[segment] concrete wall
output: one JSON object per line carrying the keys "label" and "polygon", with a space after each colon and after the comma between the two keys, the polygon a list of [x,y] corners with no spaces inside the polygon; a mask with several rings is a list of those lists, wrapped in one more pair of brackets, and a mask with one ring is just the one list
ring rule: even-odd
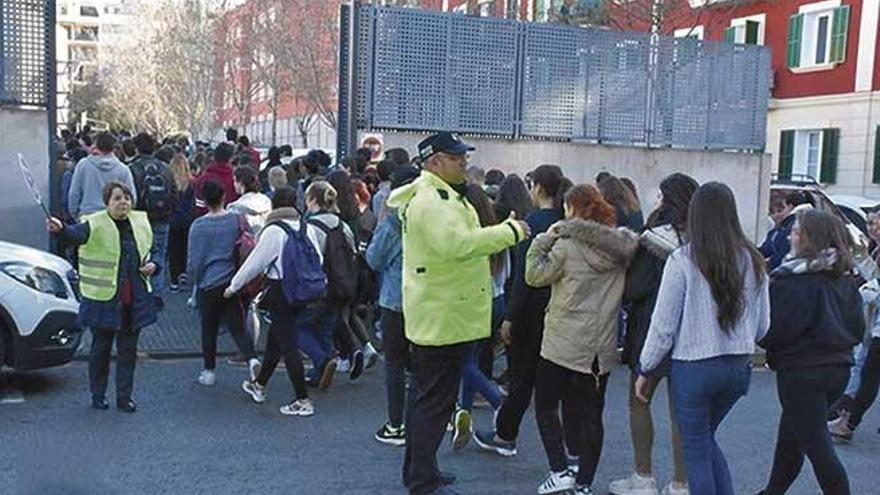
{"label": "concrete wall", "polygon": [[47,117],[45,110],[26,110],[10,108],[0,108],[0,167],[2,171],[0,183],[0,240],[28,245],[41,249],[48,249],[48,237],[45,231],[45,217],[26,186],[19,168],[17,154],[22,153],[30,165],[32,174],[41,191],[44,201],[48,203],[49,191],[49,167]]}
{"label": "concrete wall", "polygon": [[[471,164],[488,169],[497,168],[509,173],[525,174],[540,164],[555,164],[561,166],[574,183],[592,183],[596,174],[603,170],[632,179],[637,186],[645,214],[655,206],[661,180],[672,172],[681,172],[690,175],[700,182],[715,180],[728,184],[736,194],[741,222],[746,233],[753,239],[760,239],[765,233],[772,159],[768,155],[756,154],[633,148],[585,144],[536,141],[510,141],[466,137],[465,140],[477,148],[471,157]],[[402,147],[415,154],[417,143],[425,136],[420,134],[384,133],[384,149]]]}

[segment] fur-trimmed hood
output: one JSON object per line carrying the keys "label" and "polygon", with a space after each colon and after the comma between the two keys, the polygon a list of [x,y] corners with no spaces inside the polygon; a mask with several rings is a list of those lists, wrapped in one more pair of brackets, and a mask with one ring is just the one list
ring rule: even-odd
{"label": "fur-trimmed hood", "polygon": [[638,245],[638,236],[627,228],[616,228],[603,225],[596,222],[579,219],[572,219],[559,222],[550,229],[551,234],[558,238],[569,239],[588,248],[595,256],[588,256],[588,262],[596,269],[602,271],[613,269],[620,266],[627,266],[633,256]]}
{"label": "fur-trimmed hood", "polygon": [[640,245],[653,255],[662,260],[666,260],[671,253],[683,245],[685,242],[684,236],[680,233],[670,224],[666,224],[646,229],[639,237],[639,241]]}
{"label": "fur-trimmed hood", "polygon": [[300,217],[299,213],[296,208],[290,207],[283,207],[272,210],[268,215],[266,221],[267,224],[274,221],[283,220],[288,220],[297,221]]}

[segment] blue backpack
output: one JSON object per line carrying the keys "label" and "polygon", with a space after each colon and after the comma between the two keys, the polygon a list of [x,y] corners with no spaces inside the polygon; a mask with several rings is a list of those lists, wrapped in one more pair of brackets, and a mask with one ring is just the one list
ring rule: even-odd
{"label": "blue backpack", "polygon": [[283,274],[281,283],[286,300],[292,305],[304,305],[319,299],[325,295],[327,288],[327,280],[320,258],[316,249],[306,233],[307,223],[304,219],[300,221],[300,227],[298,231],[293,230],[285,221],[272,222],[266,226],[275,225],[283,229],[287,235],[287,239],[282,250],[281,258]]}

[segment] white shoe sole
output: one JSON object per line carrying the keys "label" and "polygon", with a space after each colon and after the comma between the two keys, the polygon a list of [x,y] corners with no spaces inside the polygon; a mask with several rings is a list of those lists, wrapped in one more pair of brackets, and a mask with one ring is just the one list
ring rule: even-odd
{"label": "white shoe sole", "polygon": [[660,495],[660,492],[656,488],[652,489],[650,488],[628,489],[616,489],[609,486],[609,493],[612,495]]}
{"label": "white shoe sole", "polygon": [[245,393],[249,395],[255,403],[265,403],[266,399],[265,395],[261,397],[255,393],[247,387],[248,383],[247,381],[242,383],[242,389]]}
{"label": "white shoe sole", "polygon": [[473,440],[478,447],[485,451],[489,452],[494,453],[503,457],[512,457],[516,456],[517,452],[515,448],[511,449],[505,449],[501,448],[488,444],[482,442],[477,435],[473,435]]}
{"label": "white shoe sole", "polygon": [[301,411],[293,411],[289,410],[282,406],[279,410],[281,414],[286,416],[303,417],[309,417],[314,415],[314,411],[309,412]]}
{"label": "white shoe sole", "polygon": [[383,444],[391,446],[400,447],[405,446],[405,439],[392,439],[380,437],[379,435],[374,435],[375,440]]}

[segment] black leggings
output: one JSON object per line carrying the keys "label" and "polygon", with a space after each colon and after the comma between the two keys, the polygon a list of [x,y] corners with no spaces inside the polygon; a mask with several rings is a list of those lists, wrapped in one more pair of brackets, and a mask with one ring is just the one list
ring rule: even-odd
{"label": "black leggings", "polygon": [[186,271],[188,239],[188,227],[171,227],[169,231],[168,248],[167,255],[171,284],[177,284],[179,276]]}
{"label": "black leggings", "polygon": [[279,281],[269,280],[267,293],[263,302],[271,313],[271,323],[267,339],[266,352],[257,381],[261,386],[266,386],[277,366],[281,357],[285,359],[285,367],[290,381],[294,389],[297,400],[309,398],[306,386],[302,359],[298,346],[296,321],[301,309],[290,305],[286,299]]}
{"label": "black leggings", "polygon": [[851,413],[849,421],[850,426],[854,429],[861,423],[864,414],[873,404],[877,397],[880,386],[880,338],[872,338],[868,351],[861,373],[861,379],[859,388],[856,395],[852,400]]}
{"label": "black leggings", "polygon": [[[603,414],[608,377],[608,373],[599,376],[577,372],[540,358],[535,384],[535,412],[540,434],[549,462],[551,470],[558,473],[568,468],[565,446],[566,440],[577,445],[569,445],[570,450],[575,450],[579,456],[579,469],[576,480],[579,485],[592,485],[601,454],[604,437]],[[565,435],[559,415],[560,401],[568,402],[567,421]]]}
{"label": "black leggings", "polygon": [[198,292],[198,302],[201,316],[202,338],[202,346],[205,370],[213,370],[216,366],[216,357],[217,339],[221,322],[225,323],[240,352],[249,360],[257,357],[254,349],[253,342],[247,335],[244,329],[244,313],[241,300],[237,295],[229,299],[222,297],[226,284],[219,287]]}
{"label": "black leggings", "polygon": [[842,395],[849,377],[849,369],[843,366],[837,367],[826,366],[822,367],[782,370],[777,373],[777,388],[782,409],[772,471],[765,495],[784,495],[800,473],[805,457],[809,458],[818,481],[825,495],[848,495],[850,491],[847,473],[836,454],[826,423],[826,409]]}

